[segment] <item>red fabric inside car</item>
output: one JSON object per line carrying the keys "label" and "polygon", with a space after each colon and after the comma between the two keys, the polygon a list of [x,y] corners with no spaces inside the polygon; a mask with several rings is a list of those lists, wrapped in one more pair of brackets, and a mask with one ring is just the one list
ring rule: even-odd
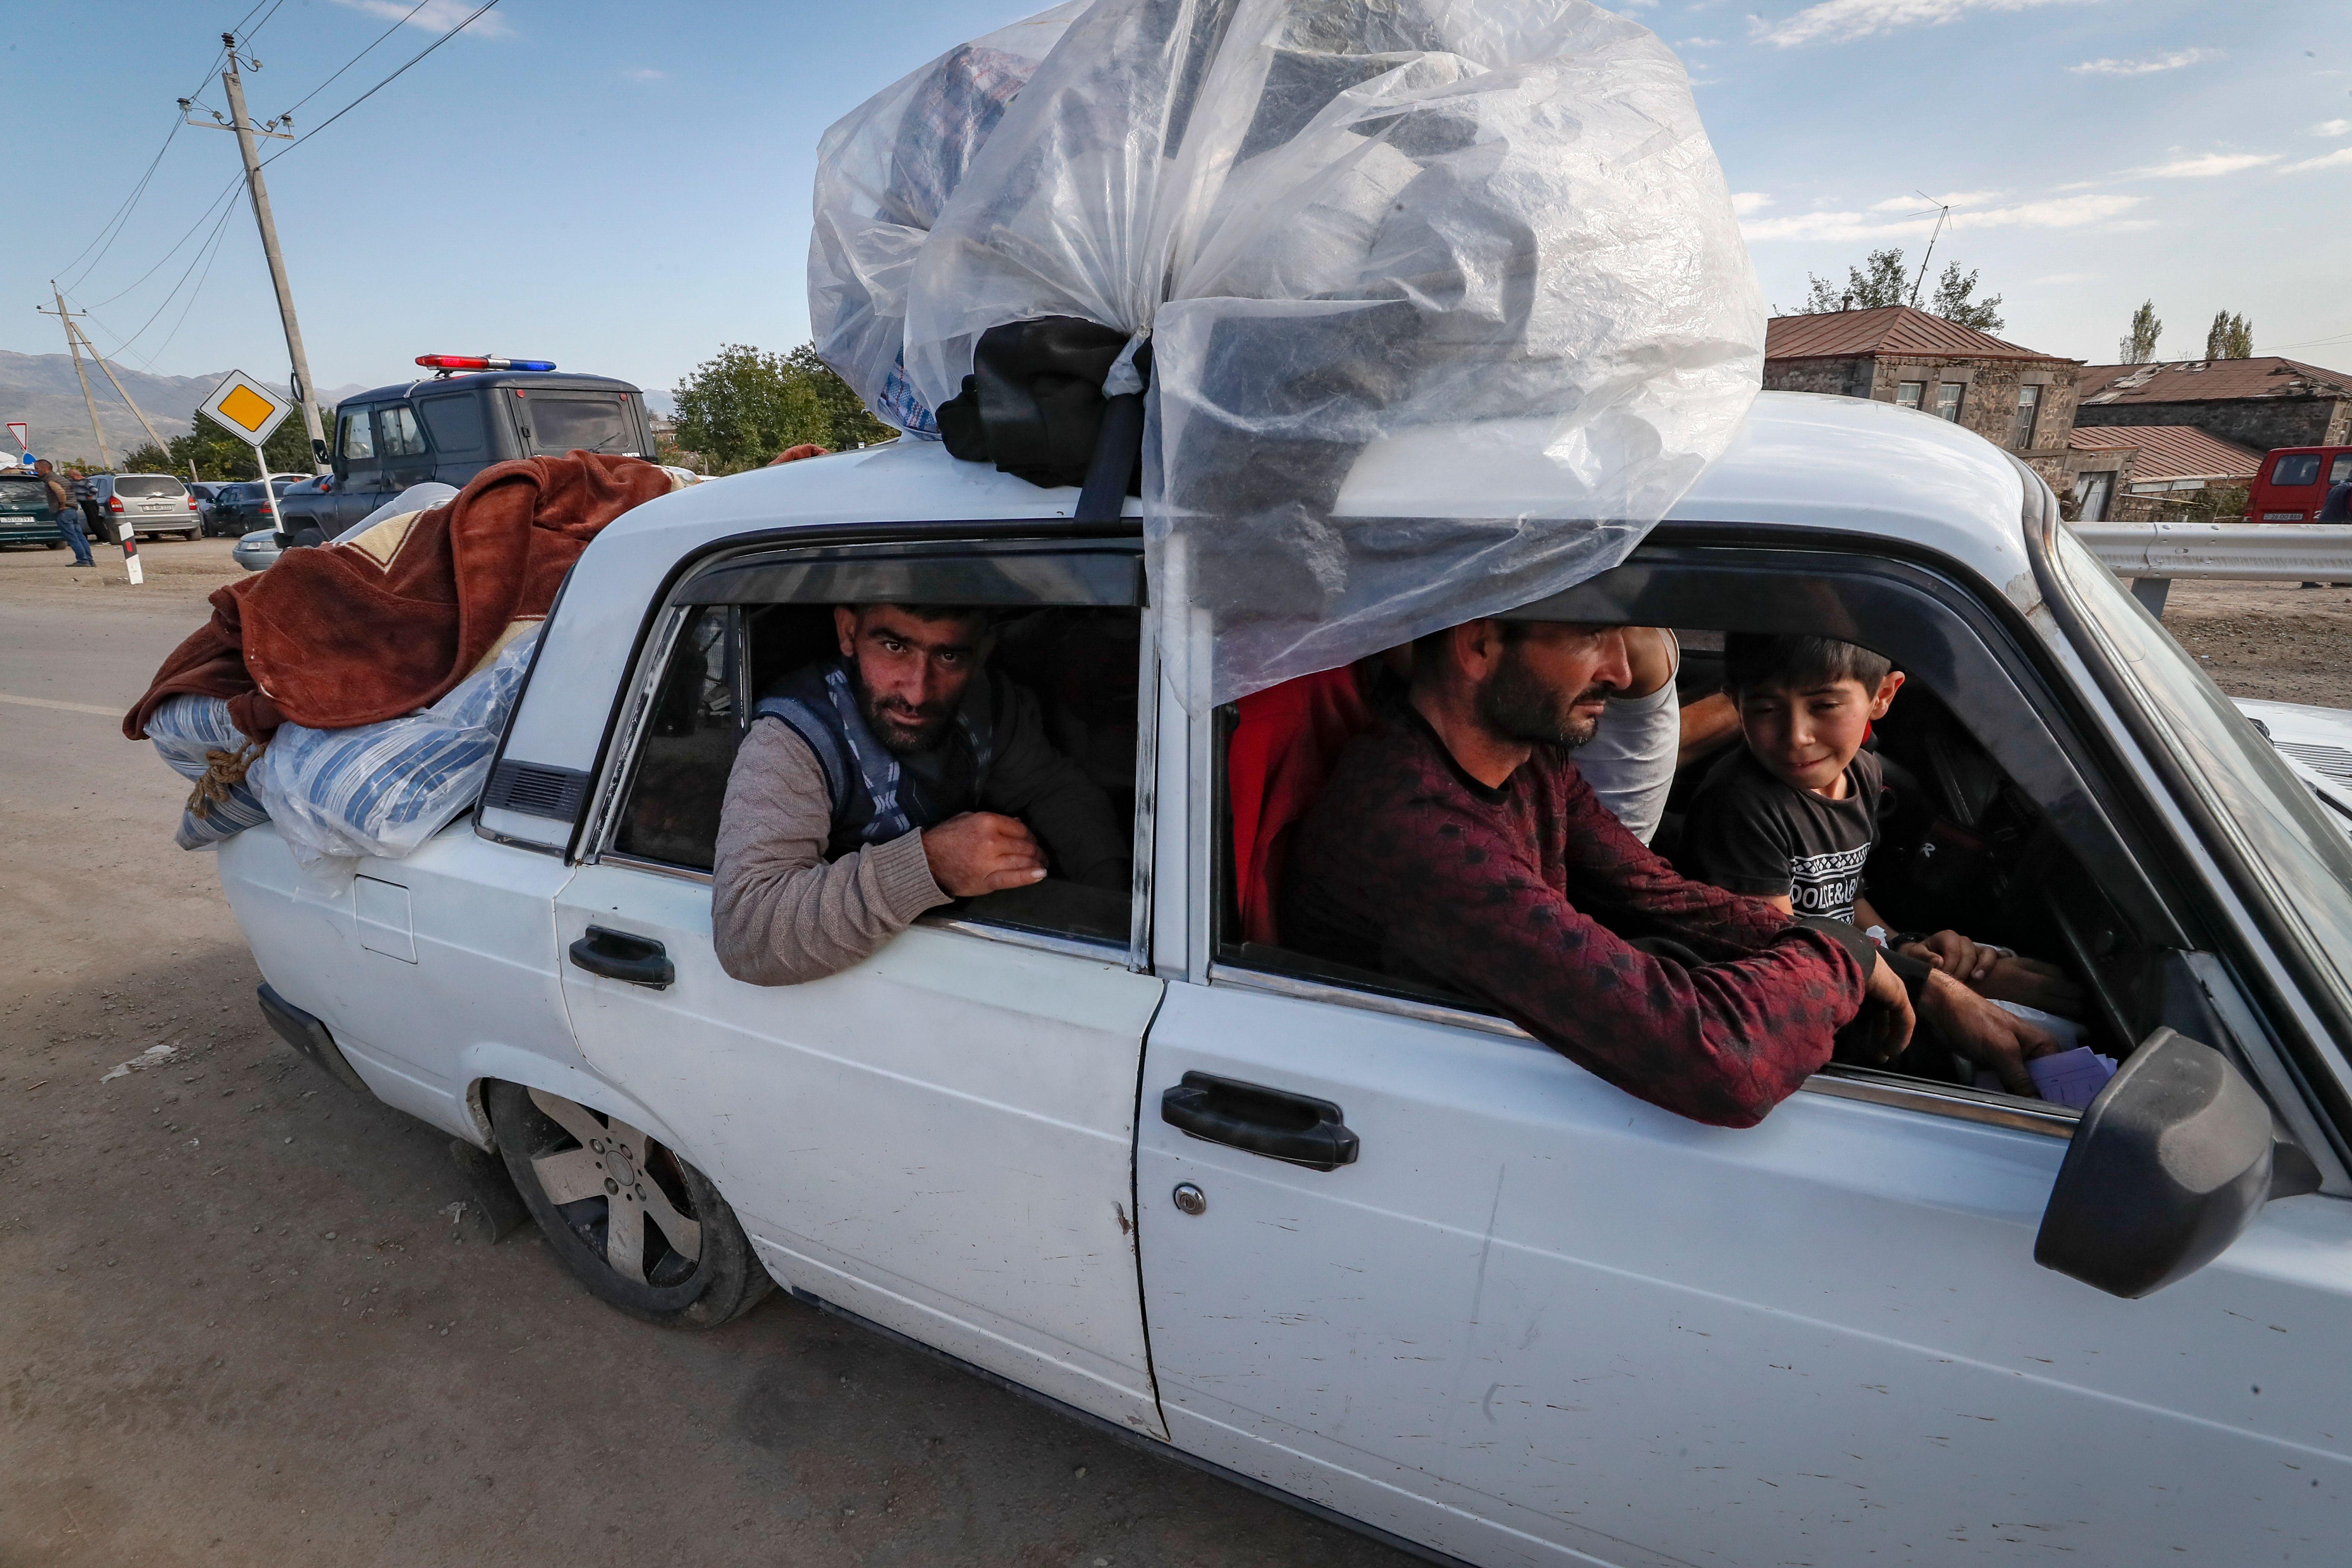
{"label": "red fabric inside car", "polygon": [[1346,667],[1293,679],[1241,699],[1227,752],[1234,868],[1242,931],[1245,941],[1278,946],[1277,910],[1289,845],[1297,825],[1321,793],[1347,741],[1370,727],[1375,718],[1356,667]]}

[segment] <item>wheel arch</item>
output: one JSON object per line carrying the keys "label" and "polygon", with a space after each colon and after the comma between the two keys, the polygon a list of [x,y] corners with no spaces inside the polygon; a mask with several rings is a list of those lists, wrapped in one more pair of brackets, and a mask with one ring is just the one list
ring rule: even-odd
{"label": "wheel arch", "polygon": [[679,1139],[666,1121],[635,1099],[578,1063],[568,1063],[530,1049],[500,1044],[483,1044],[468,1049],[464,1055],[462,1103],[473,1142],[488,1151],[495,1145],[485,1097],[491,1081],[504,1081],[557,1095],[640,1129],[708,1173],[708,1165],[690,1142]]}

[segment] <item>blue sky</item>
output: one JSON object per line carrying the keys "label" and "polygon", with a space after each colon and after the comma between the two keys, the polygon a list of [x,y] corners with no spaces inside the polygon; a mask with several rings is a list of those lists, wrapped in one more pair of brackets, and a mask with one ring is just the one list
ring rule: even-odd
{"label": "blue sky", "polygon": [[[2217,309],[2250,316],[2258,351],[2352,368],[2352,32],[2340,0],[1655,0],[1623,7],[1678,48],[1742,210],[1767,299],[1794,306],[1811,270],[1837,275],[1874,246],[1925,244],[1922,192],[1955,205],[1935,261],[1958,260],[2004,298],[2008,338],[2102,362],[2145,297],[2167,324],[2160,354],[2193,358]],[[508,0],[267,172],[315,374],[321,387],[393,380],[423,351],[541,356],[663,389],[726,341],[783,349],[806,336],[803,265],[814,146],[824,127],[871,92],[954,43],[1034,9],[1035,4],[896,0],[888,5]],[[232,137],[185,127],[163,145],[184,92],[220,107],[217,37],[253,1],[22,0],[11,8],[9,100],[25,195],[0,264],[0,349],[59,352],[56,323],[34,312],[59,277],[101,348],[136,367],[181,375],[236,366],[278,379],[285,359],[253,224],[243,205],[215,205],[236,173]],[[265,0],[256,10],[249,103],[264,118],[296,105],[294,129],[307,133],[474,8],[448,0]],[[152,181],[109,241],[78,259],[162,149]],[[320,83],[389,27],[393,34],[329,85]]]}

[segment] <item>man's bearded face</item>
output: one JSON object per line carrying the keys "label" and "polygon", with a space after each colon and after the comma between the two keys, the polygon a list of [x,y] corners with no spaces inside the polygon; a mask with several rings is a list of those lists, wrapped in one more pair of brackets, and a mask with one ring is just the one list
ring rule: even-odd
{"label": "man's bearded face", "polygon": [[887,749],[898,755],[929,752],[943,741],[978,663],[982,622],[969,616],[929,616],[905,606],[879,605],[835,610],[842,651],[849,658],[857,700],[867,727]]}
{"label": "man's bearded face", "polygon": [[1490,731],[1517,742],[1575,748],[1592,741],[1612,688],[1597,684],[1569,692],[1539,673],[1528,659],[1528,642],[1511,645],[1477,694],[1477,716]]}

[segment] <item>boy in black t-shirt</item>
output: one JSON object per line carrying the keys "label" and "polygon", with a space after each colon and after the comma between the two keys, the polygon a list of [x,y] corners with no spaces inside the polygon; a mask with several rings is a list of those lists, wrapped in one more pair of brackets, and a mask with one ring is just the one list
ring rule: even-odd
{"label": "boy in black t-shirt", "polygon": [[[1886,658],[1855,645],[1822,637],[1731,634],[1725,640],[1726,685],[1738,709],[1745,743],[1710,771],[1692,803],[1678,863],[1693,879],[1763,900],[1784,910],[1851,921],[1887,944],[1895,940],[1864,894],[1864,870],[1878,834],[1884,775],[1878,756],[1862,749],[1872,722],[1885,716],[1906,678]],[[2063,1011],[2080,995],[2059,970],[1944,930],[1905,948],[1988,996]]]}

